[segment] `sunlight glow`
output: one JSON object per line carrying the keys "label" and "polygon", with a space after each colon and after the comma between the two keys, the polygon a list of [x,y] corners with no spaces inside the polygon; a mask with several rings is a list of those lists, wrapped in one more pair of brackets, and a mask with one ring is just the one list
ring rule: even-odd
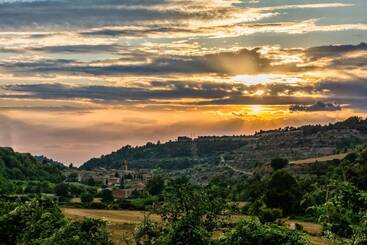
{"label": "sunlight glow", "polygon": [[287,75],[281,74],[260,74],[258,75],[239,75],[232,77],[233,80],[237,82],[242,82],[248,85],[268,84],[273,83],[284,83],[288,84],[301,82],[301,80],[297,77],[291,77]]}

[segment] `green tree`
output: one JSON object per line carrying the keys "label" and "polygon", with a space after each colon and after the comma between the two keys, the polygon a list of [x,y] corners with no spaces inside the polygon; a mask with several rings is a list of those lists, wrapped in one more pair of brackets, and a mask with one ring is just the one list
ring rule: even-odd
{"label": "green tree", "polygon": [[148,220],[139,227],[136,234],[136,240],[138,244],[144,243],[147,244],[206,244],[210,243],[214,229],[218,227],[223,217],[225,205],[225,201],[216,195],[216,190],[214,189],[195,186],[189,182],[186,178],[181,178],[172,181],[167,185],[167,189],[163,193],[163,201],[156,208],[155,212],[161,216],[162,222],[158,224]]}
{"label": "green tree", "polygon": [[62,183],[55,186],[55,194],[56,196],[65,197],[70,197],[70,187],[69,185],[65,183]]}
{"label": "green tree", "polygon": [[323,226],[324,230],[341,237],[351,237],[353,234],[353,225],[360,225],[367,209],[367,195],[358,191],[358,190],[348,182],[339,182],[335,181],[326,186],[328,193],[328,198],[325,203],[314,207],[318,216],[319,221]]}
{"label": "green tree", "polygon": [[62,227],[65,223],[61,210],[56,205],[56,204],[49,199],[45,198],[41,198],[39,199],[34,199],[18,206],[14,210],[0,217],[0,226],[1,242],[11,245],[12,244],[34,244],[39,240],[51,236],[54,232],[55,229]]}
{"label": "green tree", "polygon": [[158,175],[156,175],[147,182],[146,189],[149,193],[149,194],[154,195],[160,195],[164,188],[164,179],[162,176]]}
{"label": "green tree", "polygon": [[289,162],[288,159],[282,158],[276,158],[271,160],[271,165],[272,169],[276,171],[277,170],[284,168],[287,166],[288,166]]}
{"label": "green tree", "polygon": [[114,198],[111,190],[107,189],[103,189],[100,195],[102,199],[103,202],[108,203],[113,202],[114,200]]}
{"label": "green tree", "polygon": [[285,170],[278,170],[273,173],[268,184],[268,187],[266,191],[264,200],[267,206],[271,208],[278,208],[282,209],[284,214],[289,214],[294,213],[297,209],[299,205],[300,199],[300,192],[298,184],[296,180],[290,173]]}
{"label": "green tree", "polygon": [[108,245],[113,243],[109,239],[105,224],[102,220],[87,219],[80,221],[70,221],[66,219],[56,204],[49,198],[38,197],[24,203],[18,202],[0,202],[0,208],[3,208],[7,211],[1,210],[0,215],[0,244],[14,245],[19,244],[34,244],[51,245],[55,244],[88,245]]}
{"label": "green tree", "polygon": [[88,218],[81,221],[73,221],[69,222],[65,225],[59,229],[50,237],[41,242],[46,245],[60,244],[77,245],[112,245],[113,243],[109,238],[105,222],[101,220],[95,219],[90,219]]}
{"label": "green tree", "polygon": [[81,202],[85,204],[89,204],[93,202],[94,198],[94,195],[88,192],[85,192],[81,194]]}

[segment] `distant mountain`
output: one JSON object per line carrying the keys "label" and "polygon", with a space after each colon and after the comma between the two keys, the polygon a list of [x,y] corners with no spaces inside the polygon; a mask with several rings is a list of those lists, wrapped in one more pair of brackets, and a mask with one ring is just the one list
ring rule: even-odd
{"label": "distant mountain", "polygon": [[48,161],[44,159],[41,161],[38,160],[30,154],[26,153],[21,153],[15,152],[12,148],[4,147],[0,147],[0,178],[11,180],[36,180],[45,181],[58,182],[62,180],[61,167],[53,162]]}
{"label": "distant mountain", "polygon": [[365,142],[367,138],[367,120],[356,117],[352,117],[344,121],[326,125],[307,125],[299,127],[287,127],[275,130],[262,131],[250,136],[206,136],[193,139],[186,137],[179,137],[177,140],[164,143],[147,143],[146,145],[134,147],[128,145],[110,154],[91,159],[80,167],[84,169],[107,168],[105,169],[121,168],[123,160],[129,161],[129,168],[160,168],[170,170],[186,169],[199,164],[217,164],[226,162],[244,169],[250,169],[254,167],[258,164],[266,163],[275,157],[285,157],[291,160],[296,160],[338,153],[344,151],[354,145]]}
{"label": "distant mountain", "polygon": [[245,144],[241,137],[237,136],[231,137],[200,137],[196,139],[192,139],[187,137],[180,137],[175,141],[170,141],[162,144],[160,143],[148,143],[143,146],[133,147],[128,145],[108,155],[102,156],[99,158],[93,158],[81,166],[82,169],[107,168],[121,168],[123,161],[127,160],[130,168],[151,168],[176,169],[184,169],[198,164],[210,162],[219,162],[219,156],[222,154],[238,148]]}

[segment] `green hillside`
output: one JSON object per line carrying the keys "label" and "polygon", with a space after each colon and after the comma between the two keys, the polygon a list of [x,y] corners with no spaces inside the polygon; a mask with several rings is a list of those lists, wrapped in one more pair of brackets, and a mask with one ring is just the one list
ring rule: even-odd
{"label": "green hillside", "polygon": [[4,147],[0,147],[0,178],[7,180],[36,180],[43,181],[58,182],[62,180],[62,175],[60,170],[60,166],[46,160],[39,161],[31,155],[27,153],[16,153],[13,149]]}
{"label": "green hillside", "polygon": [[249,169],[253,168],[258,164],[266,163],[275,157],[285,157],[291,160],[297,160],[324,156],[343,152],[347,149],[357,144],[365,142],[367,138],[367,120],[356,117],[352,117],[344,121],[326,125],[307,125],[299,127],[288,127],[280,129],[267,131],[261,131],[251,136],[231,136],[213,137],[209,136],[192,139],[185,137],[180,137],[175,141],[171,141],[164,143],[147,143],[146,145],[134,147],[128,145],[110,154],[104,155],[98,158],[93,158],[82,165],[81,169],[107,168],[105,169],[117,168],[121,168],[123,160],[128,160],[130,168],[160,168],[170,170],[177,170],[190,168],[199,164],[217,164],[224,160],[228,163],[239,167],[243,169]]}

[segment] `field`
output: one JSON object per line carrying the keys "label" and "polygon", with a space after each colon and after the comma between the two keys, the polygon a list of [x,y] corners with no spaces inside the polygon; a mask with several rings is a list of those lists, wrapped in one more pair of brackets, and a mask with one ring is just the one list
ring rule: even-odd
{"label": "field", "polygon": [[336,159],[340,160],[344,158],[349,153],[343,153],[341,154],[331,155],[320,157],[314,158],[302,159],[304,160],[291,161],[290,164],[296,164],[294,165],[303,164],[309,164],[317,162],[315,161],[322,162],[328,161]]}
{"label": "field", "polygon": [[[63,208],[62,210],[65,216],[72,219],[81,219],[85,217],[94,218],[99,218],[107,221],[107,226],[111,234],[112,240],[117,244],[126,244],[125,238],[131,238],[133,232],[137,224],[143,221],[144,217],[148,215],[148,213],[143,211],[115,210],[107,210],[85,209]],[[158,221],[160,217],[152,215],[150,218],[157,221]]]}
{"label": "field", "polygon": [[[85,217],[94,218],[99,218],[107,221],[107,226],[111,234],[112,239],[116,244],[121,245],[127,244],[124,239],[131,239],[136,225],[143,221],[144,217],[148,215],[148,212],[141,211],[119,210],[108,210],[86,209],[64,208],[62,210],[64,214],[67,218],[76,219],[81,219]],[[327,244],[331,244],[330,242],[320,237],[321,231],[321,226],[313,223],[294,220],[287,220],[284,225],[290,226],[294,223],[297,223],[303,226],[304,231],[309,234],[310,234],[310,238],[313,244],[322,245]],[[243,216],[236,215],[231,217],[231,221],[238,222]],[[161,219],[155,215],[151,215],[150,218],[158,222]],[[219,232],[215,235],[219,237],[223,233]]]}

